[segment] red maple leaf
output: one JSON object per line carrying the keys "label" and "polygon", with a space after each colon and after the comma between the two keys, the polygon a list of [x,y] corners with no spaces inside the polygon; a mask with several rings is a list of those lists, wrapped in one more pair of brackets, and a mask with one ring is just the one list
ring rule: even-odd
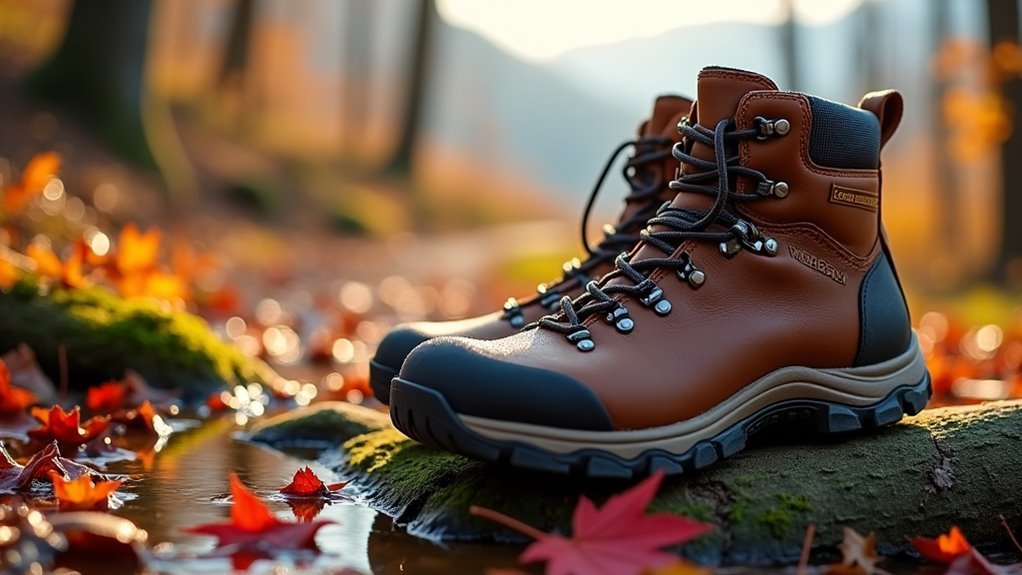
{"label": "red maple leaf", "polygon": [[106,479],[103,475],[96,474],[91,468],[60,456],[58,445],[54,441],[34,454],[24,466],[17,463],[10,455],[2,443],[0,443],[0,492],[10,492],[25,491],[31,488],[33,479],[48,479],[50,471],[55,471],[64,478],[72,480],[85,476],[95,476],[101,479]]}
{"label": "red maple leaf", "polygon": [[123,383],[118,381],[109,381],[98,386],[89,388],[86,400],[86,406],[94,413],[104,413],[109,414],[117,411],[121,409],[125,406],[127,390],[127,386]]}
{"label": "red maple leaf", "polygon": [[299,498],[290,498],[286,501],[298,522],[303,523],[313,521],[325,507],[328,502],[322,498],[310,498],[303,497]]}
{"label": "red maple leaf", "polygon": [[0,415],[11,415],[21,413],[29,406],[37,402],[37,397],[32,392],[13,385],[11,382],[11,374],[5,362],[0,358]]}
{"label": "red maple leaf", "polygon": [[665,546],[683,543],[712,530],[711,525],[683,517],[666,514],[647,515],[646,510],[655,495],[664,476],[664,472],[658,472],[632,488],[612,497],[599,509],[586,497],[581,497],[572,517],[573,534],[571,538],[546,533],[492,510],[474,506],[469,509],[471,513],[493,520],[536,539],[520,556],[522,562],[547,561],[547,575],[638,575],[646,569],[665,566],[677,561],[677,556],[659,550]]}
{"label": "red maple leaf", "polygon": [[280,489],[280,493],[291,496],[298,497],[329,497],[332,492],[339,490],[344,487],[347,483],[340,483],[328,485],[324,484],[316,474],[307,465],[304,469],[300,469],[296,471],[291,483]]}
{"label": "red maple leaf", "polygon": [[33,408],[31,414],[43,425],[27,432],[31,438],[47,441],[55,440],[64,445],[73,446],[84,444],[95,438],[105,431],[109,424],[110,419],[108,416],[94,417],[83,423],[80,420],[80,409],[77,405],[69,412],[65,412],[58,404],[48,410],[41,408]]}
{"label": "red maple leaf", "polygon": [[916,536],[911,539],[911,544],[924,558],[937,563],[950,564],[960,556],[969,553],[972,549],[971,545],[957,526],[952,526],[948,534],[943,534],[934,539]]}
{"label": "red maple leaf", "polygon": [[245,487],[233,471],[230,475],[230,488],[234,503],[231,509],[231,520],[226,522],[203,524],[184,530],[188,533],[210,535],[218,538],[217,547],[235,546],[238,551],[316,549],[315,535],[320,528],[334,522],[330,521],[314,521],[306,523],[289,523],[277,519],[260,499]]}

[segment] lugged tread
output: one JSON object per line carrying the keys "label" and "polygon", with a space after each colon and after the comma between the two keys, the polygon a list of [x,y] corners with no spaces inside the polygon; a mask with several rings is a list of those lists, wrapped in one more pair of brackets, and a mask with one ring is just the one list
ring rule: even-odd
{"label": "lugged tread", "polygon": [[674,454],[658,449],[648,450],[629,460],[603,450],[585,449],[565,454],[553,453],[525,443],[490,439],[474,432],[464,425],[439,392],[396,378],[391,390],[391,419],[396,427],[411,438],[428,445],[484,461],[504,464],[516,468],[560,474],[576,474],[591,478],[631,479],[662,470],[670,476],[702,469],[745,449],[749,437],[773,426],[807,422],[820,434],[846,433],[889,425],[898,421],[906,414],[915,415],[924,408],[932,392],[928,375],[913,386],[901,386],[873,406],[855,407],[812,400],[791,400],[770,406],[709,439],[700,441],[685,453]]}

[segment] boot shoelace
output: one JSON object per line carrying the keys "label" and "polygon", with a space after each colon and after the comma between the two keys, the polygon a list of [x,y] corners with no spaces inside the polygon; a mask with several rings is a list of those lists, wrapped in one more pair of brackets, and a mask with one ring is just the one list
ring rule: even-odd
{"label": "boot shoelace", "polygon": [[[584,285],[590,281],[588,274],[598,264],[612,259],[635,244],[639,238],[637,231],[653,215],[660,204],[657,200],[663,190],[663,180],[650,177],[650,172],[642,168],[657,162],[662,162],[671,156],[672,151],[668,147],[674,140],[665,136],[644,136],[638,139],[624,142],[615,149],[607,161],[590,194],[581,220],[581,238],[588,257],[581,262],[576,258],[564,263],[562,277],[552,285],[542,284],[536,287],[540,305],[554,311],[563,296],[556,287],[571,279],[577,279],[580,285]],[[641,202],[645,204],[636,213],[614,226],[608,224],[603,227],[604,236],[594,248],[589,242],[587,228],[591,213],[597,198],[610,171],[620,154],[629,147],[634,147],[635,153],[625,165],[622,172],[632,191],[625,198],[625,204]],[[520,301],[512,297],[507,300],[503,307],[503,317],[516,329],[526,325]]]}
{"label": "boot shoelace", "polygon": [[[728,148],[744,139],[762,139],[787,133],[787,126],[782,131],[774,128],[778,125],[788,126],[785,120],[771,121],[758,117],[751,129],[737,130],[732,119],[721,120],[712,130],[700,125],[690,125],[685,119],[679,125],[679,131],[685,138],[673,146],[673,156],[691,169],[669,184],[672,189],[715,197],[712,206],[706,210],[670,207],[669,203],[660,208],[639,234],[639,243],[655,247],[667,256],[633,259],[638,249],[618,255],[615,260],[615,269],[599,282],[591,281],[586,286],[586,291],[574,301],[566,296],[559,300],[560,314],[542,317],[535,325],[562,333],[582,351],[593,351],[595,343],[584,323],[591,315],[600,314],[621,333],[630,333],[635,323],[621,299],[631,297],[661,316],[669,314],[672,308],[663,291],[650,277],[654,269],[672,269],[680,280],[697,290],[706,280],[706,274],[696,266],[687,252],[671,257],[682,243],[689,240],[716,242],[724,256],[731,257],[743,249],[772,257],[777,251],[777,241],[762,236],[753,224],[736,216],[732,209],[736,204],[771,196],[783,199],[788,193],[787,183],[770,181],[762,172],[739,165],[738,154],[728,156]],[[733,177],[746,176],[757,182],[755,193],[737,193],[729,188]],[[690,152],[693,143],[699,143],[714,149],[714,161],[694,157]],[[608,283],[610,279],[623,277],[631,283]],[[713,231],[713,225],[723,231]]]}

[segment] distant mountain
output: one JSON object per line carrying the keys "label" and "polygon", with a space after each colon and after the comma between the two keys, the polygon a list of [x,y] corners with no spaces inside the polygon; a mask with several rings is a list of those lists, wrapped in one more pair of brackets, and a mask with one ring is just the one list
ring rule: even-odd
{"label": "distant mountain", "polygon": [[587,195],[609,153],[621,142],[634,136],[637,127],[652,104],[652,94],[642,106],[631,107],[622,102],[615,103],[594,95],[554,70],[513,57],[475,33],[439,21],[427,123],[429,135],[455,148],[464,149],[486,162],[565,192],[565,198],[573,203]]}
{"label": "distant mountain", "polygon": [[[684,27],[684,10],[679,10],[679,28],[653,37],[632,39],[616,43],[575,49],[547,63],[548,68],[594,95],[614,104],[634,108],[649,100],[650,92],[675,93],[694,96],[696,76],[701,67],[713,65],[748,69],[771,76],[783,90],[790,87],[782,50],[782,26],[727,22]],[[926,22],[932,7],[926,0],[900,0],[884,2],[865,2],[842,19],[820,26],[799,25],[798,31],[800,90],[854,105],[865,91],[893,87],[899,89],[908,101],[903,129],[917,129],[928,125],[932,116],[929,100],[929,57],[934,48]],[[970,11],[961,10],[954,15],[962,22],[960,33],[969,34],[976,22]]]}

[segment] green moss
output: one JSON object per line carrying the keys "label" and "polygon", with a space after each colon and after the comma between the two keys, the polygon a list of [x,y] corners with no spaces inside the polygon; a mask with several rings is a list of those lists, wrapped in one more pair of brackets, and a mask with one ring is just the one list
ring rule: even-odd
{"label": "green moss", "polygon": [[743,523],[747,517],[748,503],[746,499],[738,497],[733,504],[728,514],[729,521],[734,524]]}
{"label": "green moss", "polygon": [[63,347],[66,352],[71,388],[82,388],[108,379],[121,377],[126,369],[134,369],[155,387],[183,389],[187,392],[206,392],[219,386],[251,382],[269,383],[278,376],[264,363],[247,357],[241,351],[219,339],[202,319],[188,313],[174,310],[155,301],[146,299],[124,299],[102,288],[40,290],[31,280],[25,280],[9,292],[0,292],[0,353],[24,343],[34,350],[42,368],[53,379],[59,378],[59,350]]}
{"label": "green moss", "polygon": [[701,502],[685,501],[678,502],[674,501],[669,501],[663,502],[655,499],[649,508],[649,512],[666,512],[676,515],[680,515],[703,521],[711,521],[714,517],[714,513],[713,509],[709,504]]}
{"label": "green moss", "polygon": [[765,527],[774,538],[781,539],[788,533],[793,521],[792,515],[790,511],[782,507],[771,507],[759,513],[756,518],[759,523]]}
{"label": "green moss", "polygon": [[782,493],[779,497],[781,503],[784,508],[794,512],[812,512],[813,508],[809,499],[809,498],[803,495],[794,495]]}
{"label": "green moss", "polygon": [[351,403],[328,401],[293,410],[264,420],[255,425],[251,431],[251,439],[276,447],[293,446],[304,442],[315,441],[339,445],[354,437],[390,427],[390,419],[387,413]]}

